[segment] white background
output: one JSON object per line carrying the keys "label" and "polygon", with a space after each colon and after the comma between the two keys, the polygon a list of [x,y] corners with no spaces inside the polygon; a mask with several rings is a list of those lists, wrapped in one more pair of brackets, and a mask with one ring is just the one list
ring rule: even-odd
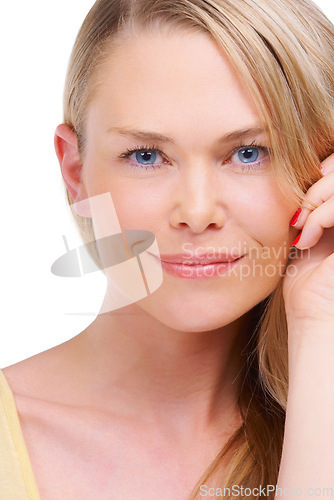
{"label": "white background", "polygon": [[[66,251],[62,236],[66,235],[70,249],[80,245],[78,234],[68,212],[59,166],[54,150],[53,139],[56,126],[62,122],[62,95],[67,65],[75,37],[86,14],[93,4],[93,0],[59,0],[52,2],[41,0],[20,1],[2,4],[0,33],[1,47],[1,78],[0,82],[1,108],[1,248],[2,273],[1,280],[0,369],[52,347],[78,334],[94,319],[94,315],[70,315],[69,312],[97,312],[103,297],[105,282],[101,273],[81,278],[59,278],[52,275],[50,269],[53,262]],[[318,4],[334,22],[334,0],[316,0]]]}

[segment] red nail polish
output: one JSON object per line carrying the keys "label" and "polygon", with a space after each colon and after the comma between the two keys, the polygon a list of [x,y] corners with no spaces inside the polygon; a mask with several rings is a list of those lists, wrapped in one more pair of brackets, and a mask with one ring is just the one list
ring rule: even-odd
{"label": "red nail polish", "polygon": [[296,245],[300,239],[301,235],[301,232],[294,241],[293,240],[292,246]]}
{"label": "red nail polish", "polygon": [[298,220],[302,210],[300,207],[295,213],[289,223],[289,225],[293,226],[294,225],[296,224]]}

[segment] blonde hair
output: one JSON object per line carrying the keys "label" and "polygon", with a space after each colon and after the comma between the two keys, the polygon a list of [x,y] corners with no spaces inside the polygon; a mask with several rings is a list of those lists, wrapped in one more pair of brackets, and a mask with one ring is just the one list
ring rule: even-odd
{"label": "blonde hair", "polygon": [[[88,14],[78,34],[70,60],[64,94],[64,121],[77,135],[80,155],[84,158],[86,145],[85,128],[86,111],[97,90],[99,73],[105,61],[125,36],[132,36],[142,30],[148,31],[163,27],[187,29],[209,33],[221,47],[253,96],[266,125],[271,148],[273,170],[283,194],[299,204],[303,201],[306,190],[322,176],[317,165],[334,151],[334,113],[333,96],[334,86],[333,25],[311,0],[177,0],[98,0]],[[221,489],[239,485],[250,488],[276,484],[282,447],[288,384],[287,330],[281,280],[275,291],[253,310],[245,350],[244,377],[239,396],[239,406],[244,421],[195,486],[190,498],[195,498],[201,485],[214,477]],[[85,242],[94,240],[91,219],[80,217],[73,211]],[[227,467],[227,475],[221,481],[218,474],[223,466]],[[93,257],[99,263],[98,253],[94,251]],[[72,204],[73,200],[67,191],[68,202]],[[226,493],[225,498],[235,498]]]}

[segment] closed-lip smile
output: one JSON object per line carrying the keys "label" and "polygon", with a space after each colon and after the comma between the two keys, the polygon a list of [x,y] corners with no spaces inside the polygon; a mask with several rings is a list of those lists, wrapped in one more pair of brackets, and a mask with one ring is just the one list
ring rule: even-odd
{"label": "closed-lip smile", "polygon": [[230,254],[220,254],[211,252],[204,254],[196,255],[192,256],[188,254],[160,254],[160,260],[169,263],[184,265],[200,265],[202,266],[212,264],[233,262],[243,256],[238,254],[238,256]]}
{"label": "closed-lip smile", "polygon": [[157,260],[161,263],[162,269],[171,275],[182,279],[191,280],[202,280],[222,276],[237,265],[244,255],[238,255],[215,253],[213,252],[191,256],[184,254],[160,254],[160,257],[149,252],[156,260]]}

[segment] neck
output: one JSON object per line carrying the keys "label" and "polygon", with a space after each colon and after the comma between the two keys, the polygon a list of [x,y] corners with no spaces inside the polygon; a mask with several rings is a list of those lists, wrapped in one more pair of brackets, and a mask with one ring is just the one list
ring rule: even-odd
{"label": "neck", "polygon": [[236,411],[239,385],[241,381],[242,371],[241,351],[244,346],[248,319],[247,314],[232,323],[215,330],[200,332],[185,332],[174,330],[163,324],[134,304],[107,314],[100,314],[92,324],[81,334],[74,338],[74,351],[83,353],[81,373],[87,380],[86,388],[91,386],[93,394],[88,399],[98,406],[119,412],[126,411],[127,415],[133,410],[133,417],[140,412],[141,417],[151,422],[164,419],[184,419],[191,415],[192,422],[196,422],[197,429],[206,427],[216,420],[217,416]]}

